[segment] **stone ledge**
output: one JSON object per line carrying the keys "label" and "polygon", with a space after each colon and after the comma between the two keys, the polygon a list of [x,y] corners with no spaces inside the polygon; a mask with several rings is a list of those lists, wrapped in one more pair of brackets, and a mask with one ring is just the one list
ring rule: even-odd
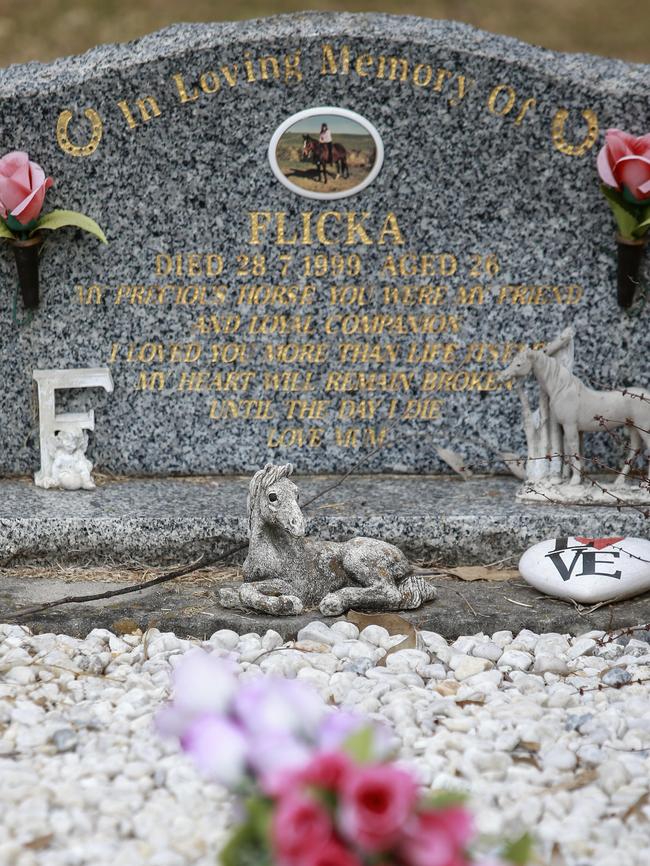
{"label": "stone ledge", "polygon": [[[71,583],[60,578],[15,576],[5,572],[0,581],[0,622],[15,621],[39,633],[56,631],[83,638],[92,628],[106,628],[118,632],[153,627],[179,635],[206,638],[219,629],[228,628],[241,634],[251,632],[263,633],[270,628],[278,631],[285,640],[293,639],[304,625],[316,619],[332,622],[315,611],[292,617],[275,617],[223,609],[216,602],[216,588],[198,585],[182,579],[112,599],[66,605],[14,621],[8,615],[18,610],[70,595],[81,595],[101,592],[130,584],[76,580]],[[402,613],[416,628],[436,631],[449,639],[482,631],[488,635],[504,628],[516,633],[525,627],[539,633],[550,632],[580,634],[595,629],[611,630],[638,625],[650,621],[650,594],[603,606],[590,613],[567,602],[543,596],[517,579],[502,582],[478,581],[467,582],[451,578],[434,578],[439,593],[437,600],[417,610]]]}
{"label": "stone ledge", "polygon": [[[193,560],[207,549],[219,551],[245,540],[248,477],[118,479],[103,481],[95,492],[38,490],[28,479],[0,479],[0,563],[82,562],[87,563],[144,563],[152,566]],[[638,511],[599,507],[579,507],[522,503],[514,498],[520,483],[513,478],[489,477],[463,481],[454,477],[377,475],[351,477],[341,486],[320,498],[309,511],[308,533],[339,540],[358,535],[376,536],[400,546],[410,557],[451,566],[458,564],[488,564],[507,558],[514,567],[519,556],[529,545],[550,537],[579,534],[589,536],[648,535],[648,523]],[[297,477],[303,502],[336,481],[332,476]]]}

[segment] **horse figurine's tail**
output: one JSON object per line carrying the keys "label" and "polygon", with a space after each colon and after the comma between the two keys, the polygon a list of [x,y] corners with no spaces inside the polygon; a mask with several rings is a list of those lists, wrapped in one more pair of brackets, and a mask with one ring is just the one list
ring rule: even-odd
{"label": "horse figurine's tail", "polygon": [[397,585],[401,595],[400,609],[414,609],[420,607],[423,603],[434,600],[437,596],[437,588],[421,574],[409,574],[402,582]]}

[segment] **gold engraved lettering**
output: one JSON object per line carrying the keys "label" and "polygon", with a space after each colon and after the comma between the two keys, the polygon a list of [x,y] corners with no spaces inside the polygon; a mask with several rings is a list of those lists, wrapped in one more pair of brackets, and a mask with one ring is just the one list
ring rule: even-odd
{"label": "gold engraved lettering", "polygon": [[537,102],[535,98],[529,98],[524,101],[515,121],[516,126],[522,125],[521,124],[528,111],[536,107]]}
{"label": "gold engraved lettering", "polygon": [[370,287],[353,285],[348,285],[340,286],[332,285],[330,288],[330,303],[338,305],[351,305],[366,306],[372,294]]}
{"label": "gold engraved lettering", "polygon": [[[322,47],[322,58],[321,75],[336,74],[339,72],[333,46],[326,42]],[[342,46],[340,59],[341,65],[340,74],[348,74],[350,66],[350,54],[348,46]]]}
{"label": "gold engraved lettering", "polygon": [[466,95],[469,89],[474,83],[473,79],[467,79],[464,75],[460,74],[456,78],[457,93],[448,99],[448,103],[450,107],[454,107],[460,104]]}
{"label": "gold engraved lettering", "polygon": [[355,62],[355,70],[358,76],[363,78],[368,76],[374,64],[374,59],[372,55],[367,54],[363,54],[358,56]]}
{"label": "gold engraved lettering", "polygon": [[[515,104],[516,98],[516,91],[511,86],[504,84],[499,84],[493,88],[488,98],[488,110],[493,114],[499,116],[505,116],[511,111]],[[505,94],[505,102],[501,101],[498,105],[498,101],[501,94]]]}
{"label": "gold engraved lettering", "polygon": [[313,399],[309,400],[301,399],[288,400],[286,416],[287,420],[324,420],[328,409],[331,404],[331,400],[319,399]]}
{"label": "gold engraved lettering", "polygon": [[152,371],[148,372],[140,372],[135,388],[135,390],[144,391],[160,391],[164,389],[165,385],[165,373],[160,371]]}
{"label": "gold engraved lettering", "polygon": [[565,128],[570,112],[566,109],[562,108],[557,111],[552,120],[551,127],[551,134],[554,147],[563,154],[569,156],[581,157],[591,149],[597,141],[599,132],[599,123],[596,113],[591,109],[585,109],[581,114],[587,124],[587,133],[580,144],[569,144],[565,137]]}
{"label": "gold engraved lettering", "polygon": [[355,212],[348,213],[347,228],[347,235],[345,243],[351,245],[359,242],[366,245],[371,245],[372,241],[361,223],[370,216],[369,212],[362,212],[359,220]]}
{"label": "gold engraved lettering", "polygon": [[398,58],[393,56],[387,57],[382,55],[378,57],[378,64],[376,77],[379,79],[384,79],[387,64],[389,70],[388,79],[393,81],[398,79],[397,70],[400,69],[399,79],[402,83],[408,79],[409,71],[408,61],[403,58]]}
{"label": "gold engraved lettering", "polygon": [[324,428],[308,428],[306,431],[301,428],[290,428],[283,430],[272,430],[268,433],[267,440],[267,448],[279,448],[320,447],[325,433]]}
{"label": "gold engraved lettering", "polygon": [[325,232],[325,224],[327,219],[340,222],[341,218],[341,214],[335,211],[326,211],[317,217],[316,228],[316,233],[319,243],[326,245],[331,245],[335,243],[335,240],[328,237]]}
{"label": "gold engraved lettering", "polygon": [[[153,117],[157,117],[161,115],[161,111],[156,100],[153,96],[146,96],[136,100],[135,105],[138,110],[143,123],[149,122]],[[126,100],[120,100],[117,104],[126,120],[130,129],[134,129],[138,126],[138,122],[135,118]]]}
{"label": "gold engraved lettering", "polygon": [[386,217],[383,225],[380,231],[377,243],[381,245],[386,243],[385,239],[387,235],[392,238],[392,244],[401,245],[405,243],[404,238],[399,227],[396,216],[393,212],[389,212]]}
{"label": "gold engraved lettering", "polygon": [[385,442],[389,432],[388,428],[382,428],[378,431],[374,428],[335,428],[335,442],[338,447],[349,448],[367,447],[376,448],[382,446]]}
{"label": "gold engraved lettering", "polygon": [[200,86],[204,93],[211,94],[220,91],[221,83],[216,72],[210,70],[202,74],[201,75],[199,80]]}
{"label": "gold engraved lettering", "polygon": [[263,374],[263,390],[274,391],[303,392],[315,390],[315,386],[312,383],[313,371],[265,371]]}
{"label": "gold engraved lettering", "polygon": [[404,408],[403,416],[404,420],[419,420],[423,421],[438,420],[441,415],[442,400],[438,399],[429,398],[427,399],[409,399]]}
{"label": "gold engraved lettering", "polygon": [[411,343],[409,346],[406,362],[412,364],[422,364],[438,362],[446,364],[455,362],[455,353],[462,347],[458,344],[454,343],[428,343],[422,344]]}
{"label": "gold engraved lettering", "polygon": [[432,90],[439,93],[442,91],[444,83],[447,79],[452,77],[453,73],[451,71],[441,68],[436,71],[436,77],[433,85]]}
{"label": "gold engraved lettering", "polygon": [[230,67],[226,65],[221,66],[220,70],[230,87],[234,87],[237,83],[238,77],[238,71],[239,69],[238,64],[235,63]]}
{"label": "gold engraved lettering", "polygon": [[298,81],[302,81],[303,75],[300,68],[301,52],[297,51],[293,56],[285,55],[284,60],[285,75],[284,76],[285,82],[288,83],[293,77]]}
{"label": "gold engraved lettering", "polygon": [[295,363],[312,365],[325,363],[329,353],[329,343],[295,343],[275,344],[269,343],[264,346],[265,359],[270,363],[290,364]]}
{"label": "gold engraved lettering", "polygon": [[484,302],[484,288],[480,285],[475,285],[468,288],[464,286],[460,286],[458,289],[457,302],[462,305],[482,305]]}
{"label": "gold engraved lettering", "polygon": [[476,391],[480,392],[501,390],[505,387],[511,389],[512,383],[503,383],[499,381],[497,371],[472,370],[442,371],[426,371],[421,384],[422,391],[444,391],[453,392]]}
{"label": "gold engraved lettering", "polygon": [[222,316],[212,314],[199,316],[192,329],[203,335],[212,334],[233,334],[238,332],[241,325],[241,317],[237,314],[225,314]]}
{"label": "gold engraved lettering", "polygon": [[413,83],[419,87],[425,87],[429,85],[433,76],[433,70],[430,64],[420,63],[415,66],[413,73]]}
{"label": "gold engraved lettering", "polygon": [[271,420],[275,417],[273,412],[273,408],[270,400],[262,399],[242,399],[238,400],[229,398],[221,400],[213,400],[209,415],[210,420],[224,420],[232,418],[237,419],[241,418],[249,420]]}
{"label": "gold engraved lettering", "polygon": [[103,295],[102,287],[96,283],[86,288],[81,285],[77,285],[76,289],[80,305],[81,304],[87,305],[94,304],[101,304]]}
{"label": "gold engraved lettering", "polygon": [[191,94],[188,94],[182,75],[179,73],[172,75],[172,78],[175,83],[176,87],[181,103],[184,103],[194,101],[199,98],[199,93],[198,88],[194,87]]}
{"label": "gold engraved lettering", "polygon": [[383,289],[383,300],[384,304],[399,304],[407,306],[427,305],[434,306],[443,303],[449,290],[449,286],[439,285],[435,286],[427,285],[422,286],[410,285],[404,285],[402,286],[385,286]]}
{"label": "gold engraved lettering", "polygon": [[450,314],[418,314],[388,314],[380,313],[372,315],[364,314],[351,313],[343,315],[337,314],[327,316],[325,321],[324,328],[326,334],[336,334],[340,333],[346,336],[358,334],[365,334],[380,335],[384,333],[404,335],[413,334],[437,334],[447,331],[459,332],[461,323],[457,316]]}
{"label": "gold engraved lettering", "polygon": [[87,143],[83,145],[74,144],[70,139],[68,133],[69,125],[72,119],[72,112],[66,109],[60,113],[57,121],[56,130],[57,142],[61,150],[74,157],[86,157],[91,155],[97,148],[102,138],[103,132],[103,123],[97,111],[91,108],[84,109],[84,115],[91,125],[91,136]]}
{"label": "gold engraved lettering", "polygon": [[414,372],[390,372],[340,371],[328,371],[324,388],[325,392],[377,391],[396,392],[408,392],[412,389]]}
{"label": "gold engraved lettering", "polygon": [[396,363],[398,359],[399,349],[397,345],[391,344],[342,343],[339,347],[339,359],[340,363]]}
{"label": "gold engraved lettering", "polygon": [[257,81],[256,80],[255,72],[253,63],[251,59],[250,51],[244,51],[244,66],[246,71],[248,83]]}
{"label": "gold engraved lettering", "polygon": [[358,400],[343,398],[340,403],[337,413],[337,420],[352,420],[356,419],[363,420],[372,420],[381,406],[385,402],[385,398]]}

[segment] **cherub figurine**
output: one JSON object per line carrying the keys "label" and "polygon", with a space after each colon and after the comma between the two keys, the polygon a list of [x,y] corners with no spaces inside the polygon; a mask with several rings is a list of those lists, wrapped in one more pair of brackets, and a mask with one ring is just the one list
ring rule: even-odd
{"label": "cherub figurine", "polygon": [[43,486],[50,488],[57,487],[67,490],[75,490],[79,489],[94,490],[96,486],[91,476],[93,466],[90,460],[84,455],[88,444],[88,435],[85,430],[78,428],[71,430],[62,430],[53,436],[51,441],[52,463],[51,476]]}

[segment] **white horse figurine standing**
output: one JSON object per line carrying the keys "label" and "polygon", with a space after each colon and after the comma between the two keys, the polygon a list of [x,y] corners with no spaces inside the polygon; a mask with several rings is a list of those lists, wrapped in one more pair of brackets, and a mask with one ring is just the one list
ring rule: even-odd
{"label": "white horse figurine standing", "polygon": [[220,589],[219,600],[224,607],[244,607],[276,615],[292,615],[301,613],[306,608],[318,606],[323,615],[334,616],[356,607],[371,610],[413,609],[436,597],[436,588],[420,574],[397,547],[383,541],[359,536],[343,543],[305,538],[305,521],[298,502],[298,488],[288,479],[294,469],[291,464],[276,466],[268,463],[250,482],[248,499],[249,551],[243,567],[244,581],[240,587]]}
{"label": "white horse figurine standing", "polygon": [[580,485],[582,478],[580,448],[580,433],[627,427],[630,437],[630,446],[628,458],[617,479],[616,485],[623,485],[630,471],[634,459],[644,447],[650,449],[650,391],[639,388],[627,388],[623,391],[598,391],[586,386],[562,364],[542,351],[527,349],[519,353],[501,375],[503,379],[523,379],[532,372],[548,398],[551,423],[559,424],[563,433],[561,454],[571,467],[570,485]]}

